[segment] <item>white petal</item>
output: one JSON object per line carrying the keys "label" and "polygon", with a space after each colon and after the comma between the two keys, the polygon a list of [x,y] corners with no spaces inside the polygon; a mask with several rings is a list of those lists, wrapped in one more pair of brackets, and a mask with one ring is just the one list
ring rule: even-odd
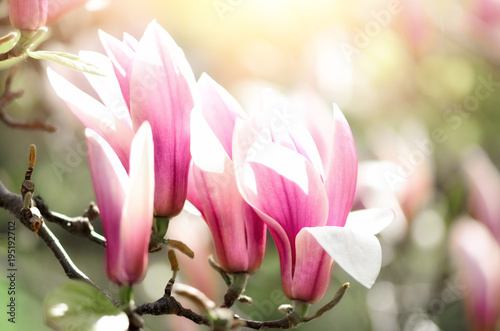
{"label": "white petal", "polygon": [[210,128],[204,117],[200,108],[195,107],[191,114],[191,154],[194,162],[201,170],[216,173],[222,173],[227,170],[225,167],[227,161],[231,162],[226,152],[214,133]]}
{"label": "white petal", "polygon": [[311,227],[305,228],[318,242],[333,259],[351,276],[367,288],[371,288],[375,281],[379,273],[381,266],[382,254],[380,245],[378,239],[374,236],[369,234],[357,232],[344,227],[328,226],[324,227]]}
{"label": "white petal", "polygon": [[132,130],[132,124],[129,111],[124,99],[117,79],[114,72],[112,64],[109,58],[99,53],[88,51],[80,51],[79,55],[84,60],[97,66],[106,76],[101,76],[84,73],[85,76],[91,85],[97,93],[106,107],[116,118],[120,119],[126,127]]}
{"label": "white petal", "polygon": [[357,232],[374,235],[379,233],[392,223],[395,218],[395,213],[391,209],[385,208],[370,208],[349,213],[345,226],[345,227]]}

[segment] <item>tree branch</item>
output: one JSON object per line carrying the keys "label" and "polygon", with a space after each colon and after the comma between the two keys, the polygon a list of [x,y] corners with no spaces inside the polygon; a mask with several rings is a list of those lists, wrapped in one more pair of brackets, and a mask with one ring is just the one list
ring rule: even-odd
{"label": "tree branch", "polygon": [[[67,276],[71,279],[81,280],[92,285],[104,294],[117,306],[117,303],[110,295],[99,287],[82,272],[73,262],[61,245],[59,241],[41,219],[41,224],[37,231],[38,236],[43,240],[56,257]],[[0,180],[0,207],[1,207],[7,210],[24,225],[28,227],[29,220],[27,220],[23,202],[21,195],[10,192]]]}
{"label": "tree branch", "polygon": [[34,130],[40,130],[50,132],[54,132],[58,129],[56,127],[49,124],[45,124],[43,121],[39,120],[24,121],[20,121],[9,116],[3,108],[14,100],[22,96],[24,92],[22,90],[14,92],[10,90],[13,77],[16,72],[18,67],[16,66],[11,69],[11,70],[6,80],[3,94],[0,97],[0,120],[9,126],[15,128],[20,128]]}
{"label": "tree branch", "polygon": [[197,324],[201,325],[205,325],[210,326],[210,321],[206,316],[198,314],[191,310],[182,306],[175,298],[171,296],[172,287],[174,282],[174,278],[170,279],[170,280],[165,288],[165,291],[163,297],[152,303],[147,303],[137,307],[135,310],[136,314],[143,315],[147,314],[152,315],[164,315],[171,314],[184,317],[192,321]]}
{"label": "tree branch", "polygon": [[91,203],[88,209],[83,216],[74,218],[51,211],[44,201],[40,196],[36,196],[34,199],[36,206],[39,210],[45,221],[51,222],[57,224],[70,233],[78,236],[85,237],[98,244],[103,247],[106,247],[106,239],[95,231],[91,223],[92,220],[96,218],[99,214],[97,207],[94,203]]}

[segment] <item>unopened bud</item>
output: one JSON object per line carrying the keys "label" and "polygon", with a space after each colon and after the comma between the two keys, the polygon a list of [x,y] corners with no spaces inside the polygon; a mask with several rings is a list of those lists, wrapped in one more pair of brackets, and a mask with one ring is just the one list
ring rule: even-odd
{"label": "unopened bud", "polygon": [[10,20],[13,27],[17,29],[22,30],[35,31],[46,24],[47,16],[48,0],[11,0],[10,11]]}

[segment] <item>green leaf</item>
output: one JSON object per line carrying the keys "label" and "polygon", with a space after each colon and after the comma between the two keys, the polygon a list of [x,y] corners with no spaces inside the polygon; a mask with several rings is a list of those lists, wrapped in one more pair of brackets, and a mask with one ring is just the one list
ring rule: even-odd
{"label": "green leaf", "polygon": [[45,319],[45,323],[55,330],[89,331],[108,330],[118,331],[123,330],[128,330],[129,322],[127,315],[113,304],[106,296],[90,284],[80,281],[73,280],[59,287],[48,295],[44,303]]}
{"label": "green leaf", "polygon": [[0,38],[0,54],[3,54],[9,51],[16,45],[19,40],[21,34],[18,32],[10,32],[10,33]]}
{"label": "green leaf", "polygon": [[71,54],[62,52],[44,51],[37,51],[33,52],[28,50],[27,55],[32,58],[46,60],[65,66],[71,69],[79,71],[97,75],[104,76],[104,75],[99,68],[92,64],[82,60],[81,58],[76,55]]}

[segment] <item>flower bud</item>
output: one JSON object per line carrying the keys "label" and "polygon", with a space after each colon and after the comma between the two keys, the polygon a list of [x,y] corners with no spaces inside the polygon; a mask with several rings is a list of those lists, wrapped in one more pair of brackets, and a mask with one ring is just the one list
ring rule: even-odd
{"label": "flower bud", "polygon": [[48,0],[12,0],[10,7],[10,20],[13,27],[20,30],[24,30],[35,31],[46,24],[47,14]]}

